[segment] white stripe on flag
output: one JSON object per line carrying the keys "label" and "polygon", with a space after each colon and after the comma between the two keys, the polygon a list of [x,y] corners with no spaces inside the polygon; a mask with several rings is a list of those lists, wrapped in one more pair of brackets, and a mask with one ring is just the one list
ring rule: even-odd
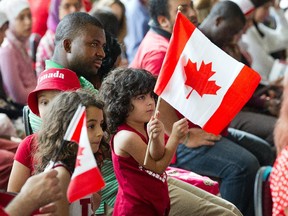
{"label": "white stripe on flag", "polygon": [[85,110],[85,106],[82,106],[80,103],[69,125],[63,138],[65,140],[70,141],[78,124],[79,120],[80,119],[82,115]]}

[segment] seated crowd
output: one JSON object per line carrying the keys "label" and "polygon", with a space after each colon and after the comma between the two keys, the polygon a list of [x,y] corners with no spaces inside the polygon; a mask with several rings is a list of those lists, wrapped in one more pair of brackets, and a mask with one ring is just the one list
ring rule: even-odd
{"label": "seated crowd", "polygon": [[[0,215],[30,215],[34,213],[57,215],[203,215],[235,215],[253,216],[255,207],[253,202],[255,177],[260,166],[273,166],[271,174],[271,189],[273,205],[272,216],[288,215],[288,187],[287,183],[288,164],[287,143],[288,107],[288,76],[278,70],[286,65],[287,34],[288,20],[280,1],[266,0],[108,0],[45,0],[45,6],[33,0],[0,0],[0,194],[8,194],[15,198],[8,204],[0,200]],[[189,120],[165,100],[157,96],[154,89],[169,47],[178,13],[181,13],[215,45],[231,57],[256,71],[260,76],[259,84],[248,101],[227,126],[218,134],[209,133]],[[70,203],[66,195],[74,176],[75,165],[82,165],[77,153],[80,146],[74,141],[64,141],[69,124],[80,103],[84,107],[86,117],[83,122],[95,161],[106,184],[101,190]],[[202,185],[186,180],[191,179],[207,183]],[[214,56],[214,60],[226,64],[220,57]],[[199,55],[211,55],[198,49]],[[87,183],[97,181],[92,178]],[[205,6],[205,17],[202,10]]]}

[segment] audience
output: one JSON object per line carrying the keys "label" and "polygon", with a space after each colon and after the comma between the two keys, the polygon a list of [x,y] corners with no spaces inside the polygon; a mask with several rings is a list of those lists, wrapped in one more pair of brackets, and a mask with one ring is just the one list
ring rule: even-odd
{"label": "audience", "polygon": [[[272,52],[285,48],[285,35],[277,35],[286,25],[281,18],[283,14],[279,8],[271,8],[272,3],[267,0],[262,1],[250,0],[257,10],[247,14],[232,2],[224,1],[215,4],[205,19],[200,20],[200,26],[191,0],[126,0],[125,4],[120,0],[99,0],[94,2],[93,8],[90,12],[91,16],[84,12],[79,12],[82,8],[83,0],[51,0],[48,22],[48,29],[41,40],[37,53],[37,77],[50,71],[69,71],[75,85],[68,88],[42,88],[40,81],[36,87],[36,74],[33,70],[32,61],[28,54],[27,41],[31,34],[32,22],[28,0],[1,0],[0,9],[5,8],[8,18],[3,20],[0,10],[0,39],[4,38],[7,27],[7,38],[0,49],[0,64],[3,83],[1,94],[5,100],[17,108],[10,116],[22,116],[22,107],[28,103],[31,111],[29,115],[31,125],[35,134],[26,137],[19,147],[18,143],[0,139],[0,166],[1,174],[0,188],[6,189],[9,176],[8,190],[20,193],[3,211],[10,215],[20,215],[18,206],[27,202],[32,204],[21,209],[21,215],[29,215],[33,211],[40,208],[41,213],[57,213],[68,215],[69,210],[67,198],[60,195],[66,195],[67,186],[74,168],[72,164],[74,159],[60,159],[61,165],[56,168],[60,181],[66,185],[60,190],[55,171],[37,175],[29,178],[32,174],[42,172],[48,161],[43,159],[52,155],[44,153],[48,149],[54,152],[60,147],[48,145],[47,132],[50,124],[56,125],[55,118],[62,119],[71,112],[59,115],[57,111],[63,108],[73,110],[77,104],[73,100],[77,97],[94,100],[98,103],[87,108],[88,114],[93,112],[94,117],[104,119],[102,107],[90,94],[97,94],[99,90],[103,100],[107,102],[112,92],[107,86],[110,78],[135,69],[113,69],[119,67],[126,58],[126,50],[118,44],[126,43],[130,67],[148,70],[157,77],[166,53],[178,9],[214,43],[237,59],[254,67],[261,52],[249,53],[259,42],[251,39],[257,32],[262,49],[268,47],[265,54],[270,57]],[[170,215],[212,215],[253,215],[253,186],[256,172],[261,165],[271,165],[274,159],[271,149],[273,145],[273,131],[276,117],[270,116],[277,108],[271,95],[265,93],[266,99],[258,95],[257,99],[253,97],[250,102],[261,99],[267,107],[267,113],[258,113],[242,110],[220,136],[208,133],[189,122],[189,140],[185,146],[182,138],[177,144],[176,159],[172,161],[173,166],[189,170],[204,175],[215,177],[220,180],[220,191],[222,199],[178,180],[168,177],[165,186],[165,200],[170,199],[170,204],[165,206],[166,211],[170,208]],[[287,79],[286,77],[283,97],[279,94],[277,99],[284,99],[274,133],[274,140],[278,155],[271,174],[271,188],[273,199],[273,215],[283,215],[288,214],[286,202],[285,175],[288,150],[285,143],[287,126],[286,122],[287,104]],[[111,154],[108,144],[103,145],[96,156],[107,186],[100,193],[93,196],[93,202],[98,203],[94,210],[96,215],[117,215],[119,211],[119,203],[123,201],[122,184],[120,180],[120,187],[116,178],[120,178],[116,167],[116,177],[113,169],[113,163],[117,165],[117,160],[118,150],[114,145]],[[165,133],[171,136],[173,124],[183,117],[163,100],[159,107],[160,113],[159,120],[152,120],[159,127],[156,134],[161,131],[161,121],[164,125]],[[273,12],[278,24],[274,30],[261,24],[268,13],[268,9]],[[54,116],[54,121],[44,119],[44,125],[39,116],[44,116],[41,110],[41,106],[45,107],[56,95],[56,99],[47,116]],[[48,184],[53,185],[54,194],[48,193],[27,199],[27,194],[35,194],[45,179],[47,184],[41,187],[44,193]],[[245,48],[240,46],[236,49],[233,44],[247,30],[243,42],[254,41]],[[74,89],[76,85],[91,92],[63,93],[59,92]],[[66,145],[72,149],[70,156],[74,158],[76,153],[74,143]],[[148,166],[142,164],[143,160],[135,158],[135,165]],[[270,146],[263,140],[241,130],[253,133],[269,142]],[[10,175],[12,159],[18,147],[13,167]],[[112,143],[117,143],[119,132],[112,139]],[[109,115],[108,108],[108,121],[113,122],[116,118]],[[247,24],[253,16],[253,25],[245,24],[245,14]],[[274,35],[272,44],[264,43],[271,39],[270,35]],[[29,103],[29,92],[35,102]],[[33,165],[37,160],[39,166],[34,169]],[[261,62],[262,68],[270,61]],[[102,131],[102,138],[104,128],[96,127]],[[248,55],[244,56],[245,51],[249,51]],[[61,131],[54,128],[57,134]],[[83,2],[91,6],[91,2]],[[220,20],[216,26],[215,20]],[[12,102],[6,99],[12,97]],[[55,205],[50,201],[57,201]],[[129,151],[129,155],[135,154]]]}
{"label": "audience", "polygon": [[[52,65],[57,67],[68,66],[72,65],[77,74],[80,74],[86,77],[93,77],[92,74],[97,75],[101,68],[96,67],[89,61],[91,53],[89,52],[84,52],[87,48],[82,41],[87,41],[89,37],[95,38],[95,41],[103,45],[97,47],[100,49],[104,44],[101,43],[103,39],[101,28],[98,24],[94,28],[95,22],[91,22],[92,18],[88,15],[84,13],[77,13],[68,15],[62,20],[60,22],[56,32],[56,46],[52,61],[48,61],[48,67]],[[238,209],[230,203],[218,197],[212,195],[188,184],[172,178],[168,178],[169,195],[171,200],[171,215],[191,215],[191,212],[197,214],[200,212],[207,212],[207,205],[209,208],[209,215],[216,215],[219,211],[223,215],[241,215]],[[106,214],[111,215],[113,211],[113,208],[118,188],[118,184],[113,171],[112,161],[107,158],[104,162],[101,171],[107,186],[101,191],[102,195],[102,200],[99,213],[97,209],[97,214]],[[91,89],[91,83],[80,75],[80,80],[82,87]],[[74,63],[75,57],[79,55],[79,52],[84,54],[78,61],[79,66],[83,66],[84,62],[86,67],[80,67],[78,69]],[[67,41],[71,47],[78,47],[71,49],[67,49],[66,45]],[[106,62],[110,64],[111,69],[114,65],[111,59]],[[97,30],[96,33],[91,32],[91,28]],[[81,31],[75,31],[75,29],[79,29],[80,27]],[[192,206],[191,203],[198,203]],[[97,51],[101,55],[101,50]],[[92,51],[92,56],[96,55]],[[203,206],[203,208],[199,208],[199,206]],[[65,44],[62,47],[61,44]]]}
{"label": "audience", "polygon": [[[288,37],[287,36],[288,23],[284,16],[284,12],[276,4],[276,7],[272,6],[274,1],[270,0],[264,0],[265,4],[261,5],[260,7],[256,8],[255,13],[253,19],[253,24],[246,32],[242,37],[244,42],[248,45],[247,50],[251,56],[253,61],[251,67],[257,71],[261,76],[262,80],[260,81],[265,85],[275,83],[279,80],[270,80],[270,73],[275,60],[271,55],[271,53],[287,48]],[[273,29],[266,26],[263,23],[268,16],[271,11],[276,21],[276,29]]]}
{"label": "audience", "polygon": [[27,104],[27,97],[30,91],[31,91],[35,88],[37,79],[35,73],[33,69],[33,65],[32,60],[28,54],[27,49],[27,42],[31,33],[32,27],[32,21],[30,8],[29,4],[27,0],[3,0],[0,7],[3,7],[8,17],[9,23],[9,27],[6,33],[6,40],[3,44],[0,50],[0,64],[4,88],[8,97],[10,97],[13,101],[23,105]]}

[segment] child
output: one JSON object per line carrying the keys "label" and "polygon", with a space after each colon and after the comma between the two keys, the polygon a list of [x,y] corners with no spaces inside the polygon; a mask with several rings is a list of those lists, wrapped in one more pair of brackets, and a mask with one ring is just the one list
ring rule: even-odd
{"label": "child", "polygon": [[[167,178],[165,171],[171,160],[180,141],[184,141],[186,135],[188,131],[188,123],[185,118],[180,120],[174,124],[172,133],[165,147],[164,144],[164,128],[162,123],[158,120],[157,115],[153,117],[155,110],[155,100],[156,96],[153,92],[155,82],[155,78],[148,72],[144,70],[130,69],[116,69],[108,75],[102,84],[100,91],[100,95],[104,102],[107,113],[107,120],[109,132],[113,134],[111,141],[112,156],[115,174],[119,184],[119,188],[114,207],[113,215],[169,215],[170,201],[168,193]],[[147,149],[147,145],[149,138],[151,142],[148,157],[148,162],[144,166],[144,160]]]}
{"label": "child", "polygon": [[[40,77],[38,79],[38,83],[35,89],[29,94],[28,99],[28,105],[32,112],[42,117],[49,102],[58,94],[62,91],[75,90],[80,88],[80,84],[79,80],[77,76],[74,72],[67,69],[56,69],[52,68],[42,72]],[[35,140],[36,135],[34,134],[29,136],[28,136],[20,143],[15,156],[11,173],[9,180],[8,187],[8,191],[13,192],[19,192],[21,188],[26,181],[28,177],[30,177],[33,171],[33,158],[31,154]]]}
{"label": "child", "polygon": [[[106,144],[103,138],[105,127],[105,122],[103,110],[103,103],[95,98],[95,94],[90,93],[83,91],[77,91],[75,92],[63,92],[56,97],[49,106],[43,118],[42,116],[43,122],[42,126],[38,134],[38,146],[35,154],[36,168],[35,172],[39,173],[44,171],[50,161],[54,161],[56,165],[52,168],[57,170],[61,185],[63,194],[67,194],[67,188],[69,184],[71,176],[74,170],[77,154],[78,144],[66,140],[63,146],[62,144],[63,138],[71,120],[80,103],[86,107],[86,121],[88,137],[94,154],[98,151],[99,148],[105,147]],[[84,213],[85,210],[82,206],[82,214],[79,205],[83,205],[84,201],[89,203],[90,199],[80,200],[80,202],[75,202],[70,205],[65,195],[61,200],[56,202],[57,210],[57,214],[62,216],[69,215],[91,215],[86,207],[86,212]],[[97,160],[101,162],[101,157],[95,156]],[[100,203],[99,194],[97,203]],[[80,212],[76,211],[77,208]]]}
{"label": "child", "polygon": [[2,45],[0,52],[0,63],[2,76],[3,80],[4,88],[8,97],[10,97],[15,102],[23,105],[27,105],[27,97],[30,92],[35,88],[37,80],[33,67],[33,63],[31,58],[28,53],[27,42],[30,36],[32,28],[32,21],[30,7],[28,0],[2,0],[0,5],[1,9],[5,11],[9,21],[9,27],[6,33],[6,40]]}

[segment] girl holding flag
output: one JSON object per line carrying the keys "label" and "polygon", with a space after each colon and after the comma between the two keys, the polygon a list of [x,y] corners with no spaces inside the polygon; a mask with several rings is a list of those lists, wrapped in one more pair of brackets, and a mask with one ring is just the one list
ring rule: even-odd
{"label": "girl holding flag", "polygon": [[[96,99],[94,94],[82,91],[78,91],[76,92],[64,92],[58,95],[52,102],[44,116],[42,126],[38,134],[38,147],[35,153],[36,169],[36,173],[43,172],[51,160],[53,163],[53,169],[57,170],[61,185],[63,194],[67,194],[68,187],[70,183],[72,174],[75,166],[81,166],[81,156],[86,156],[85,153],[79,156],[79,150],[77,155],[77,151],[78,147],[76,143],[72,141],[63,141],[64,135],[73,116],[80,102],[86,109],[86,121],[87,133],[91,148],[98,163],[101,164],[103,156],[103,154],[107,152],[108,147],[103,137],[105,129],[105,119],[103,111],[103,104],[100,100]],[[70,203],[65,195],[61,200],[56,202],[57,210],[59,215],[92,215],[91,207],[89,207],[90,199],[86,197],[78,202]],[[97,209],[100,202],[101,196],[94,192],[92,206],[93,210]],[[78,185],[78,190],[80,190],[87,185]],[[90,185],[97,179],[93,178],[93,180],[88,179]],[[83,152],[87,150],[84,148]],[[81,146],[79,143],[79,149]]]}
{"label": "girl holding flag", "polygon": [[[119,188],[114,207],[113,215],[168,215],[170,208],[170,201],[168,192],[167,177],[165,170],[169,165],[179,143],[184,140],[188,131],[188,121],[184,118],[178,121],[174,124],[172,133],[165,147],[164,144],[164,127],[162,122],[158,120],[158,113],[155,109],[155,100],[156,96],[153,91],[156,80],[150,73],[144,70],[130,69],[115,69],[104,81],[101,86],[100,93],[104,101],[108,117],[107,121],[109,130],[113,135],[111,142],[112,157],[115,173],[119,184]],[[148,151],[147,163],[144,162],[146,151]],[[147,146],[148,141],[152,145]],[[156,115],[152,115],[156,112]]]}

